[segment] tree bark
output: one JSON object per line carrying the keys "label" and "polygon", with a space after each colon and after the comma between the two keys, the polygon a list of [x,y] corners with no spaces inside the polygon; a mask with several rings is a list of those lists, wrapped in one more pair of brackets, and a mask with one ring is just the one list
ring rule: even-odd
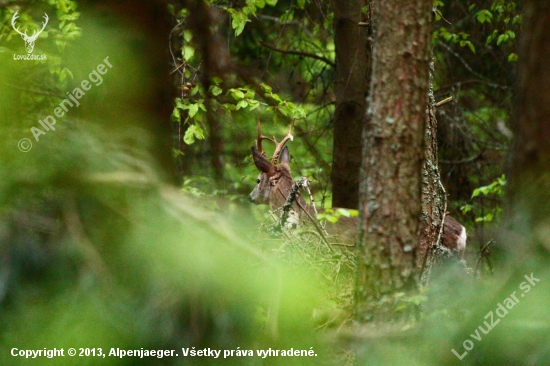
{"label": "tree bark", "polygon": [[333,163],[331,176],[333,197],[332,203],[334,207],[358,208],[360,167],[361,163],[362,125],[366,107],[366,99],[369,87],[371,50],[368,35],[367,28],[358,26],[362,19],[362,8],[367,5],[367,0],[351,0],[347,1],[333,0],[334,16],[334,23],[337,71],[336,92],[336,102],[334,128]]}
{"label": "tree bark", "polygon": [[422,213],[420,227],[420,232],[419,245],[417,253],[416,263],[418,268],[424,268],[430,251],[431,246],[437,244],[440,232],[445,205],[445,193],[441,187],[439,169],[438,170],[437,126],[435,102],[433,92],[433,75],[434,71],[433,52],[431,56],[429,83],[429,101],[427,111],[427,120],[425,134],[426,147],[425,152],[425,159],[422,175]]}
{"label": "tree bark", "polygon": [[211,166],[214,180],[219,187],[225,186],[224,177],[224,163],[223,158],[224,154],[223,127],[222,120],[214,109],[211,99],[208,93],[210,85],[210,78],[214,76],[223,76],[228,72],[230,65],[229,56],[223,44],[223,41],[219,35],[213,31],[213,27],[216,22],[215,16],[211,7],[206,2],[200,1],[184,1],[182,5],[187,6],[191,14],[189,18],[189,27],[193,32],[195,38],[203,60],[204,66],[201,73],[201,79],[206,96],[205,102],[207,113],[208,136],[211,158]]}
{"label": "tree bark", "polygon": [[419,274],[416,263],[421,205],[422,169],[425,156],[424,141],[428,96],[432,0],[413,0],[405,2],[398,0],[387,0],[375,2],[374,14],[375,18],[372,80],[370,92],[370,107],[365,123],[360,192],[361,240],[357,248],[357,278],[355,296],[356,317],[359,321],[372,320],[389,320],[396,316],[393,293],[417,289]]}
{"label": "tree bark", "polygon": [[[524,3],[524,27],[519,52],[516,113],[513,123],[514,139],[508,171],[508,186],[506,203],[507,219],[513,234],[505,236],[504,241],[509,243],[509,248],[516,258],[531,258],[540,243],[547,239],[541,233],[543,229],[547,230],[550,210],[550,95],[547,91],[550,83],[550,69],[547,64],[550,57],[550,2],[543,0],[531,0]],[[524,242],[532,243],[528,246],[518,244]],[[548,246],[548,241],[543,245]]]}

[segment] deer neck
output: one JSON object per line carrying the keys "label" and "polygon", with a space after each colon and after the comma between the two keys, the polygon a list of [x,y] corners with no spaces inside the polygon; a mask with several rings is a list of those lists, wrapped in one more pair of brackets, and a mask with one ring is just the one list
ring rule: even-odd
{"label": "deer neck", "polygon": [[[270,197],[270,205],[272,210],[282,210],[282,209],[290,195],[291,190],[295,183],[290,176],[286,176],[281,178],[278,182],[273,188]],[[312,205],[307,204],[305,200],[302,195],[298,192],[296,199],[292,203],[292,210],[299,214],[299,216],[307,215],[306,212],[311,215],[315,215],[315,211]]]}

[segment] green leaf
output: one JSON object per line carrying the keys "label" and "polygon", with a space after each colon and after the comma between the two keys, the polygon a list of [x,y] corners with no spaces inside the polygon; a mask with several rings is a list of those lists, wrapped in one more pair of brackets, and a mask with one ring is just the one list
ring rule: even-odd
{"label": "green leaf", "polygon": [[191,89],[190,94],[192,96],[196,95],[200,90],[200,86],[201,85],[197,84]]}
{"label": "green leaf", "polygon": [[337,211],[341,216],[350,217],[351,217],[351,214],[349,210],[341,208],[340,207]]}
{"label": "green leaf", "polygon": [[497,40],[497,45],[501,45],[500,44],[508,41],[509,37],[507,34],[503,34],[499,35],[499,36]]}
{"label": "green leaf", "polygon": [[242,108],[246,108],[248,106],[248,102],[247,101],[243,99],[244,100],[239,101],[236,106],[237,111],[238,110]]}
{"label": "green leaf", "polygon": [[248,17],[250,15],[254,15],[255,17],[255,6],[246,6],[241,9],[244,15]]}
{"label": "green leaf", "polygon": [[192,39],[192,32],[189,30],[184,30],[183,33],[183,37],[186,42],[190,42]]}
{"label": "green leaf", "polygon": [[262,83],[261,86],[263,90],[267,93],[271,93],[272,92],[272,88],[268,85],[264,83]]}
{"label": "green leaf", "polygon": [[250,22],[247,15],[242,12],[238,11],[236,11],[233,9],[228,9],[232,17],[232,27],[235,31],[235,36],[237,36],[241,34],[247,22]]}
{"label": "green leaf", "polygon": [[460,208],[463,215],[464,214],[465,214],[471,211],[472,211],[473,207],[472,205],[467,204],[465,205]]}
{"label": "green leaf", "polygon": [[175,101],[177,109],[178,108],[183,110],[188,108],[187,107],[183,102],[181,98],[176,98]]}
{"label": "green leaf", "polygon": [[234,104],[228,103],[224,103],[226,104],[222,104],[222,106],[227,112],[234,111],[236,108]]}
{"label": "green leaf", "polygon": [[497,38],[498,32],[497,30],[494,30],[492,34],[488,36],[486,43],[486,45],[489,45],[495,38],[496,36]]}
{"label": "green leaf", "polygon": [[277,95],[279,94],[273,93],[269,94],[268,97],[270,97],[276,101],[278,102],[282,102],[282,99]]}
{"label": "green leaf", "polygon": [[192,47],[188,45],[185,45],[182,49],[182,56],[185,60],[189,60],[193,57],[195,53],[195,49]]}
{"label": "green leaf", "polygon": [[493,18],[493,14],[488,10],[482,10],[477,13],[476,14],[475,16],[478,21],[479,22],[483,24],[483,23],[488,22],[486,23],[491,23]]}
{"label": "green leaf", "polygon": [[195,129],[194,130],[194,134],[197,139],[202,140],[205,138],[204,132],[202,128],[198,125],[194,125]]}
{"label": "green leaf", "polygon": [[274,6],[276,5],[278,0],[265,0],[266,4],[270,6]]}
{"label": "green leaf", "polygon": [[188,113],[190,118],[193,118],[198,111],[199,107],[197,104],[192,104],[188,105]]}
{"label": "green leaf", "polygon": [[508,57],[508,62],[517,62],[518,60],[518,55],[515,53],[511,53]]}
{"label": "green leaf", "polygon": [[220,95],[223,91],[222,89],[215,85],[213,87],[212,85],[211,91],[214,96],[216,96]]}
{"label": "green leaf", "polygon": [[262,104],[259,101],[255,100],[251,100],[247,101],[249,102],[249,108],[250,106],[249,110],[251,111],[259,107]]}
{"label": "green leaf", "polygon": [[494,217],[494,214],[492,213],[490,213],[482,217],[478,217],[474,220],[477,222],[489,222],[493,221]]}
{"label": "green leaf", "polygon": [[234,99],[239,100],[244,98],[245,96],[245,95],[241,90],[237,89],[230,89],[231,95],[232,95]]}
{"label": "green leaf", "polygon": [[179,156],[183,156],[185,155],[182,150],[173,148],[172,150],[172,154],[174,158],[177,158]]}
{"label": "green leaf", "polygon": [[316,37],[318,34],[320,29],[320,25],[318,24],[316,24],[313,29],[313,33]]}
{"label": "green leaf", "polygon": [[194,125],[192,126],[190,126],[186,131],[183,139],[185,143],[189,145],[193,144],[195,140],[194,135],[194,130],[193,132]]}
{"label": "green leaf", "polygon": [[180,110],[178,108],[174,108],[173,111],[171,118],[174,121],[181,122],[181,117]]}
{"label": "green leaf", "polygon": [[201,140],[205,138],[204,133],[204,132],[201,127],[195,124],[196,125],[193,125],[189,126],[185,133],[184,138],[184,142],[189,145],[193,144],[195,140],[196,139],[197,139]]}

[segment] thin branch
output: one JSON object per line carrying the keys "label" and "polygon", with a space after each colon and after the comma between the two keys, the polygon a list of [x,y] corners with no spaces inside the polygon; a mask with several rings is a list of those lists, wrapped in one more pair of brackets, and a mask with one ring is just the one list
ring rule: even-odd
{"label": "thin branch", "polygon": [[306,113],[306,117],[308,117],[328,107],[328,106],[335,105],[336,102],[334,101],[330,101],[315,109],[310,112]]}
{"label": "thin branch", "polygon": [[281,24],[288,25],[302,25],[302,22],[295,20],[288,20],[283,23],[282,23],[280,18],[272,16],[260,14],[258,17],[260,19],[270,21]]}
{"label": "thin branch", "polygon": [[468,80],[460,81],[450,84],[442,86],[441,86],[434,92],[440,93],[448,89],[454,88],[457,86],[462,86],[470,84],[482,84],[487,85],[493,88],[499,88],[497,89],[507,90],[511,88],[508,86],[502,85],[489,81],[485,80],[469,79]]}
{"label": "thin branch", "polygon": [[280,49],[277,48],[267,44],[267,43],[260,41],[260,44],[269,49],[279,53],[293,55],[301,56],[311,58],[322,61],[323,62],[335,68],[336,66],[335,62],[334,62],[329,59],[325,57],[321,56],[311,53],[299,51],[284,50]]}
{"label": "thin branch", "polygon": [[321,227],[317,219],[312,217],[306,208],[296,199],[298,195],[298,189],[302,188],[303,180],[300,178],[299,182],[295,183],[292,188],[288,197],[281,191],[280,187],[277,187],[278,191],[285,199],[285,203],[283,207],[283,212],[280,225],[282,230],[288,216],[288,212],[294,200],[300,208],[309,218],[327,246],[332,253],[334,250],[331,245],[328,241],[325,235],[324,231]]}
{"label": "thin branch", "polygon": [[[315,146],[316,142],[311,142],[308,136],[308,132],[298,124],[294,127],[297,134],[303,141],[306,148],[311,154],[314,158],[316,163],[322,167],[326,171],[330,171],[331,167],[322,157],[319,151]],[[253,87],[257,94],[261,96],[266,103],[271,106],[277,106],[277,104],[272,100],[266,97],[265,98],[265,93],[262,88],[255,79],[246,74],[244,70],[237,69],[238,76],[247,84]],[[328,104],[335,104],[332,102]]]}
{"label": "thin branch", "polygon": [[303,180],[303,184],[302,185],[303,187],[307,192],[309,196],[311,204],[310,202],[310,204],[316,216],[316,218],[318,213],[315,204],[315,200],[311,192],[310,188],[310,184],[309,180],[305,177],[302,177],[301,180]]}
{"label": "thin branch", "polygon": [[174,65],[175,69],[174,69],[169,73],[171,74],[176,71],[183,75],[183,73],[178,70],[182,67],[181,66],[185,65],[185,61],[179,66],[177,66],[178,63],[173,51],[172,46],[172,35],[174,31],[184,23],[184,21],[183,21],[179,23],[170,31],[168,42],[169,47],[169,51],[173,60]]}
{"label": "thin branch", "polygon": [[448,20],[444,18],[441,11],[440,10],[436,10],[436,14],[440,16],[440,18],[450,25],[452,25],[452,23],[448,21]]}
{"label": "thin branch", "polygon": [[444,164],[456,165],[461,164],[466,164],[474,162],[479,159],[483,155],[484,151],[484,149],[476,155],[475,156],[460,160],[454,161],[443,160],[439,160],[439,163]]}
{"label": "thin branch", "polygon": [[475,270],[475,276],[478,277],[478,275],[479,267],[483,258],[488,257],[490,253],[489,250],[491,245],[497,243],[492,239],[490,239],[483,247],[480,251]]}
{"label": "thin branch", "polygon": [[441,189],[442,189],[444,200],[444,208],[442,217],[440,230],[437,241],[436,240],[436,245],[441,245],[438,243],[440,243],[443,232],[445,219],[446,219],[447,207],[447,195],[446,191],[443,186],[440,180],[439,179],[439,184]]}
{"label": "thin branch", "polygon": [[[471,66],[457,53],[449,46],[443,42],[438,42],[438,45],[442,46],[444,48],[450,53],[454,56],[463,64],[465,68],[473,74],[482,79],[485,80],[489,81],[490,85],[492,85],[491,81],[487,78],[473,70]],[[494,86],[495,87],[499,86],[495,82]]]}
{"label": "thin branch", "polygon": [[453,97],[451,96],[449,97],[444,99],[436,103],[435,102],[435,107],[439,107],[452,101],[453,99]]}

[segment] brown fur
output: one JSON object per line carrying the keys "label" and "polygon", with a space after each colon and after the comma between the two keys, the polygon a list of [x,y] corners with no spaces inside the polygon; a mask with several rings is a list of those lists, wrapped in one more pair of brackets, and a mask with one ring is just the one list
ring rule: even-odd
{"label": "brown fur", "polygon": [[[261,172],[258,178],[259,182],[249,197],[250,201],[256,204],[269,204],[272,210],[277,210],[282,208],[294,183],[290,170],[288,151],[286,147],[281,155],[281,161],[278,165],[274,165],[265,158],[256,148],[252,148],[252,153],[256,166]],[[359,223],[358,218],[349,218],[344,216],[339,218],[336,224],[327,224],[326,229],[328,233],[331,237],[329,241],[351,247],[355,245]],[[303,197],[300,194],[297,199],[293,204],[292,209],[298,213],[301,221],[310,222],[310,216],[316,219],[313,207],[307,204]],[[319,212],[323,212],[322,208]]]}

